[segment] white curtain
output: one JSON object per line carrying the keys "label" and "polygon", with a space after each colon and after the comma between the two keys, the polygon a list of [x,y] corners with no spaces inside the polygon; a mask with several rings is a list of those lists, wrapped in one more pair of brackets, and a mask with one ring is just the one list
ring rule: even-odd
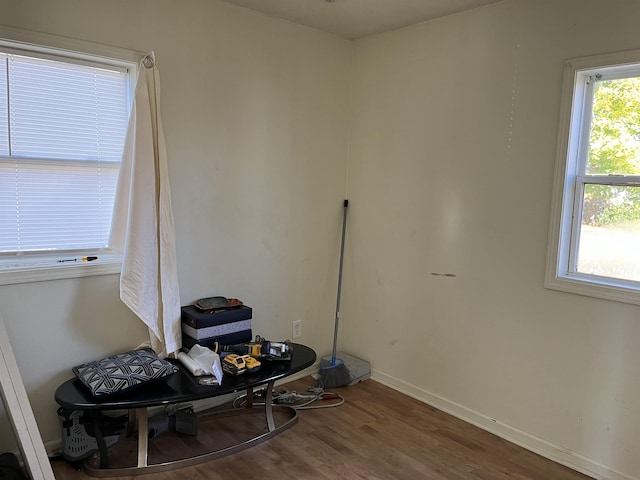
{"label": "white curtain", "polygon": [[149,328],[151,346],[158,355],[165,356],[177,352],[181,347],[180,302],[175,249],[175,233],[170,193],[165,142],[160,113],[160,81],[154,53],[150,52],[140,63],[133,107],[129,121],[120,171],[112,225],[110,246],[124,254],[120,282],[120,298]]}

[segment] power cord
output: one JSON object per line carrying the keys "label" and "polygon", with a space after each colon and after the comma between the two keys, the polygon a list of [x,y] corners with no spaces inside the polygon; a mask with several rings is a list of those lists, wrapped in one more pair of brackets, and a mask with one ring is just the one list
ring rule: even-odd
{"label": "power cord", "polygon": [[[294,409],[301,410],[327,408],[331,408],[339,406],[345,403],[346,399],[342,396],[336,393],[326,392],[321,388],[315,387],[309,387],[307,395],[300,394],[295,391],[279,390],[272,391],[272,405],[286,405]],[[243,394],[235,398],[232,404],[234,408],[241,408],[247,405],[246,399],[247,395]],[[255,398],[264,398],[266,395],[266,389],[262,389],[252,393]],[[311,405],[320,400],[339,400],[330,404]],[[254,402],[253,405],[260,406],[266,405],[264,402],[260,403]]]}

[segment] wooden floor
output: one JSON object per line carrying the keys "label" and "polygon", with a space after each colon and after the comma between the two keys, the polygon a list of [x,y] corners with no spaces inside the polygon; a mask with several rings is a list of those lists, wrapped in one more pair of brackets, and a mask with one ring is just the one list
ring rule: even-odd
{"label": "wooden floor", "polygon": [[[342,479],[515,480],[586,480],[590,478],[534,454],[473,426],[373,381],[369,380],[357,385],[333,390],[346,398],[347,402],[340,407],[300,411],[298,424],[276,437],[256,447],[219,459],[169,472],[118,478],[123,479],[189,480],[194,479],[225,480],[282,479]],[[57,480],[84,480],[91,478],[62,461],[53,461],[53,467]],[[314,381],[309,377],[277,388],[305,393]]]}

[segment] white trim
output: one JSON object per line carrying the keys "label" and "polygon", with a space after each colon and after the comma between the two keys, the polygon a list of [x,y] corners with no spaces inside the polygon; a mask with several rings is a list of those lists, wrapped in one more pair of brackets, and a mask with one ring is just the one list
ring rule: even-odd
{"label": "white trim", "polygon": [[68,37],[65,37],[0,25],[0,39],[5,39],[10,40],[14,47],[19,48],[21,43],[23,49],[34,51],[49,52],[53,49],[62,50],[67,57],[69,53],[75,53],[78,58],[97,56],[115,61],[123,61],[137,65],[146,53],[123,48],[95,43]]}
{"label": "white trim", "polygon": [[10,343],[3,319],[0,315],[0,390],[5,407],[10,419],[25,463],[33,480],[55,480],[53,472],[28,399]]}
{"label": "white trim", "polygon": [[613,469],[601,463],[566,448],[550,442],[512,426],[439,396],[428,391],[412,385],[378,370],[373,369],[371,379],[409,396],[515,444],[546,458],[598,480],[638,480],[638,479]]}
{"label": "white trim", "polygon": [[69,64],[79,65],[119,72],[120,73],[128,73],[129,67],[134,62],[128,62],[110,59],[106,62],[100,61],[100,57],[79,54],[76,52],[67,52],[53,48],[45,48],[38,46],[29,46],[25,48],[21,43],[3,39],[0,39],[0,46],[4,54],[14,55],[18,57],[24,57],[35,58],[57,62],[63,62]]}
{"label": "white trim", "polygon": [[71,265],[55,265],[39,267],[27,267],[3,270],[0,267],[0,285],[6,285],[65,279],[112,274],[119,274],[121,271],[121,258],[103,261],[99,260],[89,263],[79,263]]}
{"label": "white trim", "polygon": [[640,57],[640,49],[625,51],[569,59],[566,63],[572,68],[577,71],[588,71],[593,70],[594,74],[600,68],[621,67],[625,67],[626,65],[637,64]]}
{"label": "white trim", "polygon": [[[602,282],[596,282],[592,279],[575,273],[575,275],[555,276],[545,279],[544,286],[549,289],[608,300],[631,304],[640,305],[640,292],[631,292],[629,287],[617,286],[613,283],[609,284],[605,283],[607,278],[591,276],[595,278],[602,278]],[[547,274],[554,273],[547,270]]]}

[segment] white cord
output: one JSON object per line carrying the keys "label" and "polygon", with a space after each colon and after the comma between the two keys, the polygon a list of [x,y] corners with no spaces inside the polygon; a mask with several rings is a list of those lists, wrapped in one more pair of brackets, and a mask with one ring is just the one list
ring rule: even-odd
{"label": "white cord", "polygon": [[326,404],[313,406],[306,406],[323,397],[321,395],[310,401],[304,404],[297,406],[292,407],[297,410],[308,410],[313,409],[330,408],[339,406],[345,403],[346,399],[342,396],[338,394],[336,394],[339,400],[339,402],[334,403],[330,404]]}

